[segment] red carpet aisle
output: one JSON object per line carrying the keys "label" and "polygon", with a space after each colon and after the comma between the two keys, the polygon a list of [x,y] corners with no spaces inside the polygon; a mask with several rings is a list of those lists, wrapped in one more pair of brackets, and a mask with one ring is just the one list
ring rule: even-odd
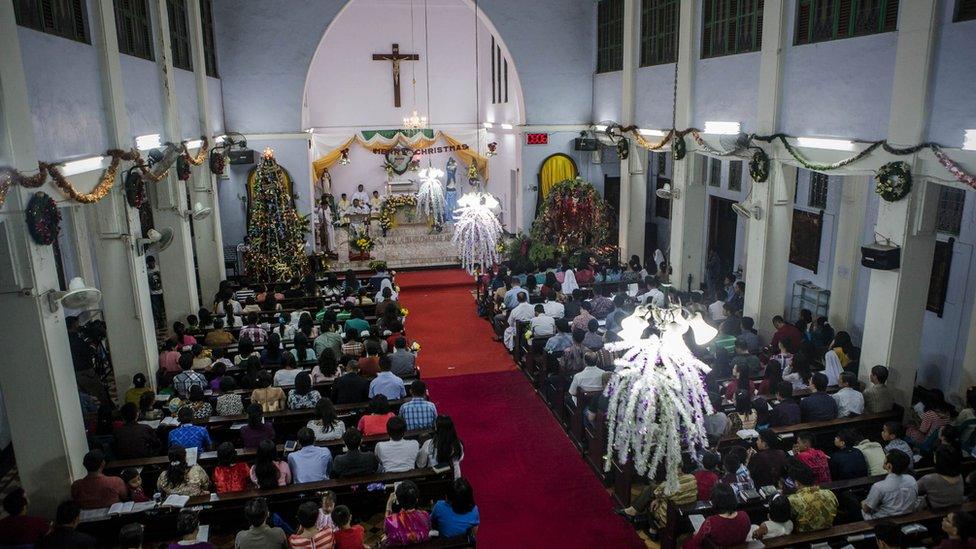
{"label": "red carpet aisle", "polygon": [[[478,546],[489,548],[613,548],[644,547],[630,525],[612,513],[611,499],[522,374],[518,372],[500,344],[491,341],[491,331],[486,321],[477,317],[471,293],[471,279],[459,271],[426,271],[398,274],[402,304],[411,311],[408,334],[423,343],[421,360],[432,396],[441,411],[453,417],[466,448],[462,472],[474,485],[482,520]],[[439,364],[454,364],[457,369],[448,371]],[[430,380],[430,376],[448,376]]]}

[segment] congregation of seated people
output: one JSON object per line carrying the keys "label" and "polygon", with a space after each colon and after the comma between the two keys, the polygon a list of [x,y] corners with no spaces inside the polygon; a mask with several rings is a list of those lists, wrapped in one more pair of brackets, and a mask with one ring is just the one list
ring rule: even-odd
{"label": "congregation of seated people", "polygon": [[[719,331],[716,339],[702,347],[686,336],[689,349],[712,369],[705,381],[713,411],[703,419],[712,449],[700,455],[685,454],[677,490],[664,488],[663,469],[645,479],[648,485],[618,513],[646,529],[653,540],[668,526],[668,509],[710,501],[708,516],[685,541],[684,547],[718,547],[828,529],[837,524],[902,516],[922,509],[949,510],[934,538],[944,547],[976,547],[973,517],[957,508],[967,500],[976,477],[965,474],[976,469],[971,453],[976,441],[976,387],[966,393],[966,408],[957,414],[940,391],[918,388],[906,416],[896,413],[894,392],[888,387],[889,368],[877,364],[861,374],[860,352],[846,331],[836,331],[826,319],[803,309],[793,322],[778,314],[769,320],[774,330],[768,342],[757,333],[755,319],[742,315],[745,284],[730,273],[716,289],[678,294],[668,282],[667,264],[649,273],[634,256],[626,266],[609,265],[590,257],[542,265],[536,270],[513,271],[503,265],[483,274],[477,283],[496,338],[515,354],[519,345],[548,358],[546,382],[539,390],[544,399],[564,391],[566,402],[575,406],[579,394],[602,391],[608,383],[617,354],[607,351],[604,344],[616,341],[621,322],[640,305],[662,306],[677,296],[692,314],[699,313]],[[764,501],[766,521],[752,526],[745,504],[754,496]],[[604,395],[587,404],[585,420],[592,424],[609,401]],[[863,432],[856,421],[886,414],[891,417]],[[900,547],[901,537],[889,534],[887,547]],[[817,431],[819,424],[831,435],[830,440]]]}

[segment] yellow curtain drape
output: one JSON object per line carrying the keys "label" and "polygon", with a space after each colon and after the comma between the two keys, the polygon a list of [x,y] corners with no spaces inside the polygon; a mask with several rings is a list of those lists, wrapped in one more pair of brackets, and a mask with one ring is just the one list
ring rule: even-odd
{"label": "yellow curtain drape", "polygon": [[[321,178],[324,171],[337,163],[341,157],[341,151],[348,148],[354,143],[358,144],[371,151],[371,152],[401,146],[416,149],[428,148],[441,139],[453,146],[459,147],[463,144],[456,139],[438,130],[432,138],[427,138],[420,134],[416,134],[413,138],[409,138],[402,134],[398,134],[391,140],[386,140],[378,135],[368,142],[358,133],[339,146],[313,162],[313,170],[316,179]],[[475,149],[470,148],[454,151],[462,160],[468,163],[475,162],[483,180],[488,181],[488,161],[486,157],[477,153]]]}
{"label": "yellow curtain drape", "polygon": [[578,175],[575,164],[568,158],[564,156],[550,156],[544,163],[540,171],[540,194],[541,200],[545,200],[552,187],[557,183],[570,179],[574,179]]}

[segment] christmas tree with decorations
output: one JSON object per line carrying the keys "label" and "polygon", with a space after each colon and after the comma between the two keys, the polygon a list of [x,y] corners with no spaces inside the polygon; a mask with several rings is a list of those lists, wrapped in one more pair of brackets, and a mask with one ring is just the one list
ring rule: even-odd
{"label": "christmas tree with decorations", "polygon": [[261,163],[254,169],[248,183],[251,189],[247,236],[247,245],[245,253],[245,271],[252,280],[264,282],[282,282],[305,276],[309,268],[308,258],[305,252],[305,236],[309,229],[309,219],[297,213],[290,190],[291,179],[287,171],[276,162],[273,151],[269,148],[263,152]]}

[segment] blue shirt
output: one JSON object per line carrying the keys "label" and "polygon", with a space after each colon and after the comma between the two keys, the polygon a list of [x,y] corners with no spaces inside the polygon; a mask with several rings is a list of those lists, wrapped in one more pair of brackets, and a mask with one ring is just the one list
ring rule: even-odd
{"label": "blue shirt", "polygon": [[330,449],[311,445],[290,453],[286,459],[291,470],[293,481],[295,483],[313,482],[329,479],[328,473],[332,459]]}
{"label": "blue shirt", "polygon": [[446,501],[442,500],[436,502],[431,512],[432,527],[438,531],[443,538],[459,536],[466,534],[471,528],[480,524],[480,517],[478,509],[476,505],[472,510],[465,514],[457,514]]}
{"label": "blue shirt", "polygon": [[400,409],[400,415],[405,421],[408,430],[413,430],[430,428],[436,418],[437,414],[436,406],[432,403],[421,397],[415,397],[403,404]]}
{"label": "blue shirt", "polygon": [[190,424],[183,424],[169,432],[168,438],[169,446],[177,445],[186,448],[191,448],[196,447],[201,452],[206,451],[208,447],[212,445],[212,441],[206,428]]}
{"label": "blue shirt", "polygon": [[527,298],[529,293],[523,288],[519,286],[514,287],[506,292],[504,298],[504,304],[506,308],[510,310],[515,308],[518,304],[517,295],[520,293],[525,294]]}
{"label": "blue shirt", "polygon": [[378,394],[383,394],[389,400],[396,400],[404,397],[406,394],[405,386],[403,380],[391,372],[382,370],[370,384],[368,397],[372,398]]}
{"label": "blue shirt", "polygon": [[569,347],[573,343],[572,336],[568,333],[560,332],[547,340],[544,350],[550,354],[563,351]]}

